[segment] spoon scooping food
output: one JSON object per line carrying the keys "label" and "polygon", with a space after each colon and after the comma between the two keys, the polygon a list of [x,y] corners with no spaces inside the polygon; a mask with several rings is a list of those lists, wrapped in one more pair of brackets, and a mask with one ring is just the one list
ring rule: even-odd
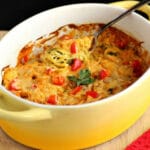
{"label": "spoon scooping food", "polygon": [[114,19],[107,23],[103,26],[96,32],[95,32],[91,48],[90,47],[90,51],[91,51],[96,48],[97,42],[97,40],[100,34],[102,34],[102,32],[103,32],[108,28],[113,25],[117,22],[119,21],[128,15],[132,12],[134,11],[145,4],[149,2],[150,2],[150,0],[143,0],[141,1],[135,5],[133,6],[129,9],[124,12]]}

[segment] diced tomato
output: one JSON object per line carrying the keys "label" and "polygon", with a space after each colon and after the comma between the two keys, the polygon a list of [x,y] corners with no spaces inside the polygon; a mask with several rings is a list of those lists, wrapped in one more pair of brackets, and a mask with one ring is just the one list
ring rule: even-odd
{"label": "diced tomato", "polygon": [[109,72],[108,71],[103,69],[103,70],[100,71],[99,76],[100,79],[104,79],[109,76]]}
{"label": "diced tomato", "polygon": [[88,91],[87,90],[86,95],[92,97],[92,98],[96,98],[100,95],[95,91]]}
{"label": "diced tomato", "polygon": [[131,64],[131,66],[133,69],[133,71],[137,77],[141,76],[142,74],[142,68],[141,64],[139,60],[133,60]]}
{"label": "diced tomato", "polygon": [[76,94],[80,91],[81,91],[82,87],[83,86],[78,86],[74,88],[71,92],[71,94],[75,95]]}
{"label": "diced tomato", "polygon": [[61,38],[61,40],[68,40],[73,38],[69,35],[63,35]]}
{"label": "diced tomato", "polygon": [[128,40],[124,38],[120,39],[117,39],[115,42],[116,46],[119,48],[123,49],[127,46],[128,42]]}
{"label": "diced tomato", "polygon": [[74,58],[72,65],[71,66],[71,70],[74,71],[78,70],[82,65],[82,61],[81,60],[76,58],[75,60]]}
{"label": "diced tomato", "polygon": [[65,80],[66,79],[62,76],[54,76],[52,79],[52,83],[56,85],[59,85],[60,86],[64,84]]}
{"label": "diced tomato", "polygon": [[78,51],[76,42],[73,42],[70,47],[70,50],[72,54],[78,53],[76,52]]}
{"label": "diced tomato", "polygon": [[48,105],[49,104],[56,105],[57,103],[57,95],[50,95],[47,100]]}
{"label": "diced tomato", "polygon": [[9,90],[12,91],[16,91],[20,90],[20,87],[18,86],[17,79],[15,79],[11,81],[9,85]]}

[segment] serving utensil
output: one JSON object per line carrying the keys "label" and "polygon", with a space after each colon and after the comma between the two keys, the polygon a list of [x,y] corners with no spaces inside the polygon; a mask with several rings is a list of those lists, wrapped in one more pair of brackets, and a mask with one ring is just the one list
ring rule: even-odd
{"label": "serving utensil", "polygon": [[127,10],[117,17],[101,27],[98,31],[94,33],[94,36],[91,48],[89,49],[91,50],[95,49],[97,44],[97,40],[98,38],[102,33],[103,32],[108,28],[113,25],[117,22],[119,21],[128,15],[132,12],[134,11],[145,4],[148,4],[146,3],[150,2],[150,0],[143,0],[141,1],[135,5],[131,7],[131,8]]}

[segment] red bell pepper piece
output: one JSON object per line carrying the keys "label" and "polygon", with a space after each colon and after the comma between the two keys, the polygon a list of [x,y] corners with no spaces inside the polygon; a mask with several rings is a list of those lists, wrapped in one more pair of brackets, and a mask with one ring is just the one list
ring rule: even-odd
{"label": "red bell pepper piece", "polygon": [[73,42],[70,47],[70,50],[72,54],[78,53],[76,52],[78,51],[76,42]]}
{"label": "red bell pepper piece", "polygon": [[92,98],[96,98],[100,95],[95,91],[88,91],[87,90],[86,95],[92,97]]}
{"label": "red bell pepper piece", "polygon": [[76,94],[80,91],[81,91],[82,87],[83,86],[78,86],[74,88],[71,92],[71,94],[75,95]]}
{"label": "red bell pepper piece", "polygon": [[49,104],[56,105],[57,103],[57,95],[50,95],[47,100],[48,105]]}
{"label": "red bell pepper piece", "polygon": [[12,91],[16,91],[20,90],[20,87],[18,86],[17,79],[15,79],[11,81],[9,85],[9,90]]}
{"label": "red bell pepper piece", "polygon": [[99,76],[100,79],[104,79],[109,76],[109,72],[108,71],[103,69],[103,70],[100,71]]}
{"label": "red bell pepper piece", "polygon": [[82,61],[81,60],[76,58],[75,60],[74,58],[72,65],[71,66],[71,70],[74,71],[78,70],[82,65]]}
{"label": "red bell pepper piece", "polygon": [[52,83],[56,85],[59,85],[60,86],[64,84],[65,80],[66,79],[62,76],[54,76],[52,79]]}

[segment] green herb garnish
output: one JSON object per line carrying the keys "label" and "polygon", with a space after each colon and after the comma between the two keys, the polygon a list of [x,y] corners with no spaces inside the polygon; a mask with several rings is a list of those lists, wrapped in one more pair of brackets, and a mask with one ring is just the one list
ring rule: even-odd
{"label": "green herb garnish", "polygon": [[68,76],[68,79],[71,81],[75,82],[77,86],[82,85],[87,85],[93,83],[95,79],[91,77],[91,74],[89,70],[87,69],[82,69],[84,70],[80,70],[78,77],[74,76]]}

